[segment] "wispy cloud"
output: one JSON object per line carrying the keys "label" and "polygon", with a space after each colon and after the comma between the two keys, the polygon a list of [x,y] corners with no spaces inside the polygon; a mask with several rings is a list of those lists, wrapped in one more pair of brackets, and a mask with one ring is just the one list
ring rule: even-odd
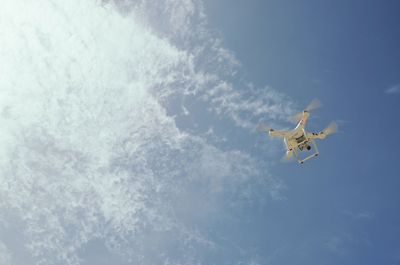
{"label": "wispy cloud", "polygon": [[395,84],[397,85],[394,85],[386,89],[385,92],[387,94],[399,94],[400,92],[400,84]]}
{"label": "wispy cloud", "polygon": [[372,219],[374,217],[374,213],[370,212],[361,212],[359,213],[355,216],[359,219]]}
{"label": "wispy cloud", "polygon": [[347,245],[349,240],[349,236],[347,235],[343,236],[333,236],[327,239],[326,240],[324,243],[325,246],[328,250],[337,255],[344,255],[346,252],[346,245]]}
{"label": "wispy cloud", "polygon": [[[110,253],[139,264],[174,264],[199,263],[214,246],[210,234],[200,226],[205,219],[210,222],[225,214],[230,206],[264,197],[267,192],[271,198],[278,198],[283,184],[265,171],[265,165],[244,151],[233,148],[223,150],[197,134],[180,129],[166,107],[175,95],[204,102],[216,117],[232,119],[237,127],[248,129],[255,125],[258,119],[265,116],[275,119],[290,111],[290,100],[270,88],[256,89],[249,85],[246,90],[238,89],[228,81],[234,75],[239,63],[222,45],[220,40],[211,36],[207,29],[201,2],[188,0],[138,1],[127,5],[125,0],[106,3],[74,0],[57,3],[49,0],[25,1],[6,0],[1,3],[0,14],[2,18],[0,56],[2,71],[7,74],[0,79],[2,115],[0,161],[0,208],[12,211],[12,215],[0,217],[0,222],[20,224],[26,248],[32,260],[24,263],[59,264],[80,264],[86,246],[95,241],[100,241]],[[4,240],[4,247],[0,244],[0,252],[19,253],[20,249]],[[186,115],[190,116],[196,110],[178,107]],[[126,6],[124,17],[115,10]],[[170,241],[177,245],[174,249],[170,249]]]}
{"label": "wispy cloud", "polygon": [[[180,49],[186,56],[181,58],[181,64],[179,64],[179,72],[175,72],[168,79],[164,79],[162,86],[158,86],[154,89],[154,93],[163,100],[172,95],[189,97],[205,101],[208,109],[223,118],[229,118],[239,127],[253,130],[260,119],[286,120],[287,116],[294,112],[294,105],[292,100],[287,96],[268,86],[259,88],[240,80],[240,63],[232,52],[224,48],[222,39],[207,28],[207,20],[202,1],[180,0],[170,0],[167,8],[160,8],[158,0],[152,1],[138,1],[131,4],[129,8],[124,4],[124,9],[129,9],[136,17],[137,13],[141,18],[140,22],[156,30],[156,33],[169,40],[172,44]],[[187,113],[188,108],[181,108]],[[165,81],[170,83],[166,86]]]}
{"label": "wispy cloud", "polygon": [[0,264],[12,264],[12,258],[10,252],[4,243],[0,241]]}
{"label": "wispy cloud", "polygon": [[352,211],[343,211],[343,214],[348,216],[354,219],[363,220],[363,219],[366,220],[371,219],[375,217],[375,213],[370,211],[360,211],[356,212]]}

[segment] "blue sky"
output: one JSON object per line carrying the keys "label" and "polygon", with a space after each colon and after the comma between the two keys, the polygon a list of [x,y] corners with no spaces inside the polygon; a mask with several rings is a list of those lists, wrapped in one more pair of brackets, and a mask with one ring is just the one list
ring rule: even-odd
{"label": "blue sky", "polygon": [[[232,264],[236,265],[295,264],[398,264],[400,260],[400,227],[397,162],[400,71],[398,2],[394,1],[310,1],[299,3],[279,1],[121,0],[98,1],[4,0],[0,5],[0,147],[0,264],[64,264],[68,265],[129,264]],[[308,104],[314,98],[319,98],[325,105],[312,114],[308,129],[318,131],[335,119],[340,127],[340,132],[319,144],[320,156],[302,165],[279,162],[284,153],[281,141],[270,139],[255,129],[261,120],[278,128],[289,128],[286,118]]]}
{"label": "blue sky", "polygon": [[[287,200],[272,206],[261,215],[256,230],[264,232],[264,238],[256,241],[270,250],[279,245],[283,249],[270,264],[397,264],[399,260],[399,209],[397,151],[399,146],[396,139],[398,134],[399,93],[386,93],[391,87],[393,92],[399,81],[400,62],[399,58],[400,34],[398,26],[400,22],[398,15],[399,3],[395,1],[308,1],[304,2],[270,1],[205,1],[212,26],[216,27],[225,40],[226,46],[233,50],[242,63],[246,77],[258,85],[268,85],[290,96],[299,104],[305,106],[310,99],[317,96],[325,105],[316,111],[310,122],[310,127],[317,130],[333,119],[339,121],[340,132],[320,145],[321,157],[301,167],[297,165],[278,164],[273,167],[273,172],[283,177],[288,187]],[[281,241],[277,245],[267,244],[270,231]]]}

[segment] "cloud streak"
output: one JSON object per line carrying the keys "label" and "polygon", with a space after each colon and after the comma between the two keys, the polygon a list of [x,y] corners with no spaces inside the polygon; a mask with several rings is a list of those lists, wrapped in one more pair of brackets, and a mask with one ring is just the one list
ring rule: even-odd
{"label": "cloud streak", "polygon": [[390,95],[395,94],[399,94],[400,92],[400,84],[395,84],[397,85],[392,86],[385,90],[385,93]]}

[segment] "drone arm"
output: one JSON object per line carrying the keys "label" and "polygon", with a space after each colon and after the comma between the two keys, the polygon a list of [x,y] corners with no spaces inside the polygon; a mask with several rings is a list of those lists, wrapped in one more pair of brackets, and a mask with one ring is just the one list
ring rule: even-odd
{"label": "drone arm", "polygon": [[331,122],[324,130],[318,133],[307,133],[307,137],[313,139],[325,139],[326,137],[327,136],[333,133],[337,132],[338,128],[337,124],[335,122]]}
{"label": "drone arm", "polygon": [[268,131],[270,136],[273,137],[286,137],[287,132],[285,131],[276,131],[272,129],[271,129]]}
{"label": "drone arm", "polygon": [[307,133],[307,137],[310,139],[321,139],[321,140],[325,139],[327,135],[323,132],[319,132],[321,133]]}
{"label": "drone arm", "polygon": [[310,115],[308,111],[304,110],[306,111],[303,111],[301,118],[300,122],[299,120],[299,125],[297,126],[302,126],[300,127],[304,128],[308,120],[309,116]]}

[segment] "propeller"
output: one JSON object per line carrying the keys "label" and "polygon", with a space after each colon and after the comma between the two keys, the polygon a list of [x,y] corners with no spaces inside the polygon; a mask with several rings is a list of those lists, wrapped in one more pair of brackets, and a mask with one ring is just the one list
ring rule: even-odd
{"label": "propeller", "polygon": [[322,133],[326,136],[325,137],[329,135],[337,132],[338,130],[338,124],[337,126],[336,122],[332,122],[320,133]]}
{"label": "propeller", "polygon": [[[317,99],[313,99],[304,110],[304,111],[309,112],[318,108],[321,107],[322,103]],[[294,115],[289,117],[288,120],[293,123],[298,123],[301,118],[303,114],[303,112],[300,112]]]}
{"label": "propeller", "polygon": [[320,100],[316,99],[313,99],[305,109],[305,111],[308,111],[309,112],[318,108],[322,106],[322,102],[321,104]]}
{"label": "propeller", "polygon": [[293,151],[287,151],[285,155],[284,156],[283,158],[282,156],[281,162],[288,162],[292,159],[293,155]]}
{"label": "propeller", "polygon": [[268,133],[272,128],[267,124],[262,122],[257,126],[257,130],[260,132],[266,132]]}

